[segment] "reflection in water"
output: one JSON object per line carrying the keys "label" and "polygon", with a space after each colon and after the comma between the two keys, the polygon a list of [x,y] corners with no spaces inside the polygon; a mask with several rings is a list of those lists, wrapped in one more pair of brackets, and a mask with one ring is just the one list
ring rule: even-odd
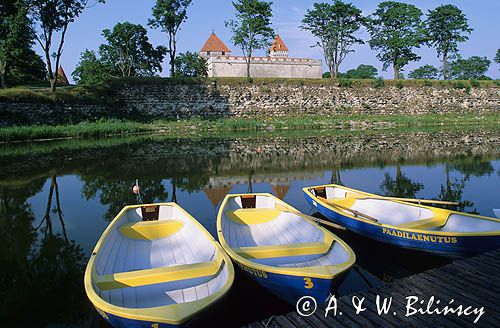
{"label": "reflection in water", "polygon": [[418,192],[423,189],[423,184],[414,182],[406,177],[401,170],[401,165],[398,163],[396,167],[396,176],[394,180],[387,172],[385,175],[385,180],[381,183],[380,187],[382,191],[383,195],[391,197],[410,198],[415,198]]}
{"label": "reflection in water", "polygon": [[[215,218],[219,204],[227,193],[258,192],[271,192],[305,213],[312,213],[301,192],[302,187],[327,183],[341,184],[370,192],[399,197],[430,198],[461,202],[460,209],[490,215],[491,208],[498,207],[499,198],[495,192],[500,178],[500,155],[496,146],[483,147],[480,153],[469,154],[469,150],[455,149],[444,158],[418,150],[396,152],[391,145],[386,149],[377,148],[380,142],[372,136],[368,138],[352,138],[321,140],[310,138],[173,140],[156,138],[107,147],[48,152],[41,163],[39,153],[17,153],[13,155],[0,155],[0,238],[4,242],[0,250],[0,322],[13,321],[20,324],[28,320],[30,326],[89,324],[96,321],[83,290],[83,273],[90,251],[108,222],[127,204],[134,204],[136,200],[131,188],[138,178],[145,202],[176,201],[196,217],[211,233],[215,232]],[[353,270],[339,290],[340,294],[350,293],[447,263],[448,259],[399,249],[366,239],[348,232],[334,231],[354,248],[361,274]],[[238,271],[235,286],[221,304],[196,320],[200,326],[216,317],[235,326],[258,320],[293,309],[257,285]],[[78,212],[83,208],[93,209],[84,215],[96,216],[98,220],[82,219]],[[30,317],[26,316],[25,310],[30,308]],[[66,158],[63,166],[60,158]]]}
{"label": "reflection in water", "polygon": [[[123,180],[119,179],[93,175],[85,175],[81,177],[83,183],[82,192],[82,196],[88,200],[98,195],[102,205],[108,205],[107,210],[104,218],[110,222],[125,205],[136,204],[136,197],[131,191],[135,181],[133,177],[123,176]],[[140,180],[141,194],[144,203],[150,203],[166,201],[169,196],[160,178],[155,180]]]}
{"label": "reflection in water", "polygon": [[[47,209],[41,223],[34,227],[35,218],[31,208],[27,201],[29,197],[40,192],[44,184],[44,180],[37,180],[21,187],[8,188],[0,187],[1,198],[0,205],[0,220],[1,224],[0,237],[3,242],[0,255],[0,261],[2,269],[2,276],[0,280],[1,299],[0,316],[3,322],[15,321],[17,325],[36,326],[42,326],[55,323],[69,325],[82,323],[87,316],[89,307],[85,299],[83,288],[83,273],[87,259],[80,246],[69,240],[66,234],[59,196],[59,190],[56,176],[52,175],[50,185],[47,204]],[[55,211],[63,230],[62,234],[54,233],[51,212],[51,206],[54,194],[56,199]]]}

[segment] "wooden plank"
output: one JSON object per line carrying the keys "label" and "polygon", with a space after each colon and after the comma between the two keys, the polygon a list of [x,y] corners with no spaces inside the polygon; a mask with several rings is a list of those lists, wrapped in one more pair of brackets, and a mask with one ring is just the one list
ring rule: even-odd
{"label": "wooden plank", "polygon": [[393,302],[396,306],[396,312],[401,316],[408,321],[408,324],[412,327],[424,327],[430,324],[420,316],[407,317],[405,316],[406,312],[406,299],[407,291],[401,289],[397,286],[394,285],[389,288],[383,289],[381,288],[379,292],[380,295],[386,297],[393,297]]}
{"label": "wooden plank", "polygon": [[486,268],[493,271],[494,272],[498,272],[499,269],[500,271],[500,264],[493,261],[485,260],[477,258],[470,258],[465,261],[464,262],[468,264],[477,266],[479,268]]}
{"label": "wooden plank", "polygon": [[305,327],[322,328],[326,326],[320,321],[318,326],[316,323],[313,323],[313,320],[307,320],[313,316],[305,317],[300,316],[297,312],[293,311],[286,314],[285,313],[286,318],[292,322],[295,326],[300,327]]}
{"label": "wooden plank", "polygon": [[337,327],[340,325],[340,321],[331,313],[330,313],[326,316],[325,317],[325,312],[322,307],[318,307],[314,315],[315,318],[319,320],[327,327]]}
{"label": "wooden plank", "polygon": [[266,324],[268,324],[267,327],[270,328],[300,328],[296,326],[284,316],[282,315],[279,316],[276,316],[272,317],[271,321]]}
{"label": "wooden plank", "polygon": [[[357,317],[362,316],[367,317],[371,321],[378,326],[399,328],[400,326],[391,320],[378,315],[375,308],[375,303],[370,300],[367,292],[358,293],[354,294],[360,298],[365,298],[364,304],[364,308],[366,308],[366,310],[357,315]],[[367,303],[371,303],[368,306]],[[353,310],[355,314],[355,310],[353,309]]]}
{"label": "wooden plank", "polygon": [[[437,282],[437,283],[441,284],[440,288],[440,292],[444,293],[451,296],[457,301],[460,294],[463,298],[460,301],[461,304],[463,300],[464,305],[472,305],[478,307],[483,307],[489,310],[486,312],[491,312],[495,313],[495,310],[498,306],[489,302],[486,298],[482,298],[478,296],[472,294],[463,289],[463,285],[459,286],[453,285],[448,282],[440,281],[429,275],[427,275],[420,278],[433,284]],[[481,321],[485,320],[485,316],[481,317]]]}
{"label": "wooden plank", "polygon": [[[454,295],[443,288],[437,289],[429,287],[430,283],[424,279],[416,276],[412,277],[414,283],[417,283],[426,286],[428,286],[427,293],[425,300],[427,300],[432,296],[434,296],[441,300],[441,303],[449,303],[451,300],[456,298],[456,295]],[[458,317],[454,315],[444,316],[441,315],[437,317],[440,322],[445,320],[445,319],[453,321],[462,326],[475,327],[473,323],[468,321],[471,318],[465,317]]]}
{"label": "wooden plank", "polygon": [[[370,289],[367,294],[367,298],[365,302],[367,307],[373,310],[373,312],[377,315],[382,319],[385,320],[396,327],[400,327],[404,325],[409,323],[400,316],[402,315],[394,315],[394,308],[391,308],[387,314],[378,314],[376,302],[377,295],[380,295],[380,291],[374,290],[375,289]],[[383,300],[383,297],[380,299]]]}
{"label": "wooden plank", "polygon": [[[419,296],[424,299],[428,297],[428,294],[420,289],[416,289],[408,282],[408,278],[403,279],[403,280],[395,282],[392,286],[397,286],[397,288],[401,288],[403,292],[402,293],[406,299],[407,296]],[[423,327],[438,327],[442,326],[442,322],[437,317],[428,315],[426,316],[420,316],[420,319],[426,321],[426,325]],[[458,328],[462,328],[462,326],[452,321],[447,322],[447,327]]]}
{"label": "wooden plank", "polygon": [[[415,290],[419,289],[419,293],[422,298],[428,300],[432,295],[437,294],[435,290],[428,286],[428,284],[424,284],[418,280],[416,276],[412,276],[405,279],[405,283],[415,287]],[[438,326],[451,326],[452,324],[459,327],[463,327],[463,325],[470,326],[458,318],[449,316],[441,316],[439,317],[430,315],[425,317],[430,319],[438,324]],[[442,295],[440,295],[442,301],[449,302],[451,298],[446,297]]]}
{"label": "wooden plank", "polygon": [[477,275],[473,275],[473,274],[451,268],[445,267],[440,271],[434,273],[439,274],[443,273],[448,273],[450,277],[455,277],[461,281],[459,282],[465,283],[469,283],[475,285],[480,283],[485,286],[492,291],[496,291],[500,292],[500,279],[496,279],[492,277],[487,278]]}
{"label": "wooden plank", "polygon": [[493,281],[489,280],[484,280],[476,278],[478,276],[473,276],[465,274],[461,272],[456,272],[452,273],[444,270],[438,274],[434,272],[430,272],[429,275],[440,277],[444,280],[448,280],[456,283],[461,286],[465,286],[467,285],[474,286],[474,288],[480,288],[487,294],[495,300],[498,296],[498,291],[500,291],[500,287],[496,285]]}

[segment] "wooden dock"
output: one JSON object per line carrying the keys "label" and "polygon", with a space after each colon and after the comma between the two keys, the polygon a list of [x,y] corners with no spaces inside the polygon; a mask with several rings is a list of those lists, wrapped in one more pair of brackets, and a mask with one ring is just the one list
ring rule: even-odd
{"label": "wooden dock", "polygon": [[[333,317],[333,309],[325,318],[325,305],[319,306],[315,313],[307,317],[300,316],[296,311],[273,317],[246,326],[250,328],[307,327],[406,327],[500,327],[500,249],[495,251],[469,258],[455,261],[447,265],[404,278],[382,287],[376,287],[362,292],[344,296],[337,300],[337,315]],[[417,314],[406,317],[407,296],[416,296],[425,301],[424,305],[414,305],[415,308],[427,308],[427,303],[431,296],[435,297],[433,308],[442,308],[454,299],[450,306],[456,308],[461,304],[465,307],[479,308],[484,307],[484,313],[475,324],[476,314],[458,316],[451,313],[445,316],[441,314]],[[378,294],[383,299],[392,297],[392,305],[388,314],[378,314],[375,301]],[[351,301],[354,296],[365,299],[363,306],[366,310],[357,315]],[[436,305],[438,298],[440,303]]]}

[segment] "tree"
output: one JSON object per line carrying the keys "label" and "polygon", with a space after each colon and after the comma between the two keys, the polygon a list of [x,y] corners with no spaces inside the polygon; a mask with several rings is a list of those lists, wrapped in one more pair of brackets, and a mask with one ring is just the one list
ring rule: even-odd
{"label": "tree", "polygon": [[374,79],[378,73],[378,70],[374,66],[362,64],[355,69],[348,70],[348,71],[342,76],[346,78],[357,79]]}
{"label": "tree", "polygon": [[146,30],[142,25],[125,22],[114,25],[113,30],[105,29],[102,33],[108,44],[103,44],[99,47],[99,51],[103,65],[112,68],[110,76],[116,74],[121,77],[138,76],[153,76],[157,71],[162,72],[161,63],[167,50],[162,46],[154,47],[149,41]]}
{"label": "tree", "polygon": [[321,47],[323,51],[325,60],[329,68],[331,78],[337,78],[340,66],[348,54],[353,51],[352,46],[356,44],[363,44],[364,41],[354,35],[361,27],[366,22],[360,10],[351,4],[347,4],[339,0],[335,0],[332,5],[325,3],[314,3],[313,9],[307,11],[303,20],[301,29],[309,31],[319,40],[315,46]]}
{"label": "tree", "polygon": [[437,79],[439,74],[439,72],[437,68],[431,65],[424,65],[414,70],[409,73],[408,77],[412,79]]}
{"label": "tree", "polygon": [[400,70],[411,61],[419,61],[421,57],[413,52],[413,48],[419,48],[424,40],[421,18],[422,14],[421,10],[410,4],[387,1],[379,4],[378,8],[372,16],[368,25],[368,30],[371,36],[369,43],[372,48],[379,51],[377,58],[383,62],[383,69],[386,70],[391,64],[394,72],[394,79],[398,80]]}
{"label": "tree", "polygon": [[75,70],[72,74],[74,81],[79,84],[94,85],[103,82],[116,75],[114,71],[113,73],[113,68],[103,62],[97,55],[94,51],[85,50],[81,55],[80,60]]}
{"label": "tree", "polygon": [[[52,92],[55,92],[58,75],[58,70],[65,40],[66,33],[69,25],[80,15],[87,6],[89,0],[29,0],[31,11],[33,21],[39,24],[37,30],[41,31],[40,35],[35,33],[35,37],[44,52],[47,69]],[[58,46],[55,53],[51,54],[54,37],[56,33],[60,33]],[[104,0],[96,0],[96,3],[104,3]],[[55,65],[53,65],[52,56],[55,60]]]}
{"label": "tree", "polygon": [[425,22],[425,31],[430,45],[436,48],[438,57],[442,55],[442,68],[443,78],[446,80],[448,76],[447,73],[447,66],[448,54],[458,52],[458,43],[468,40],[467,34],[471,33],[473,29],[469,27],[467,19],[461,10],[457,7],[448,3],[447,5],[442,5],[433,10],[429,10],[428,16]]}
{"label": "tree", "polygon": [[479,79],[489,79],[485,75],[489,68],[491,61],[487,57],[473,56],[467,59],[459,58],[449,64],[450,68],[449,72],[451,78],[456,79],[462,80]]}
{"label": "tree", "polygon": [[254,51],[268,47],[275,36],[274,30],[271,28],[272,8],[271,9],[272,2],[261,1],[257,0],[238,0],[232,3],[236,11],[236,20],[225,21],[225,25],[230,28],[233,34],[232,40],[235,45],[241,47],[247,66],[247,77],[250,78],[250,71],[251,59]]}
{"label": "tree", "polygon": [[17,84],[42,80],[46,78],[44,65],[40,58],[32,49],[34,35],[31,30],[28,15],[28,7],[24,0],[18,0],[16,1],[4,1],[0,2],[0,86],[5,88],[10,84]]}
{"label": "tree", "polygon": [[153,14],[153,19],[150,19],[148,25],[154,28],[161,28],[162,31],[167,33],[169,45],[167,50],[170,58],[170,76],[174,76],[177,45],[177,34],[180,29],[181,24],[187,19],[187,9],[193,0],[157,0],[156,5],[152,8]]}
{"label": "tree", "polygon": [[204,77],[208,76],[208,72],[207,61],[197,53],[187,51],[189,52],[179,54],[179,55],[176,59],[174,77]]}
{"label": "tree", "polygon": [[495,62],[499,64],[500,64],[500,48],[499,48],[496,53],[496,55],[494,59]]}

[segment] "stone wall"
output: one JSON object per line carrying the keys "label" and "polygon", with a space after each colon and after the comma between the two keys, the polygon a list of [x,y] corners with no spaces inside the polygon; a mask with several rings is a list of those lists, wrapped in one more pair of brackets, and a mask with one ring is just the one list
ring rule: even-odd
{"label": "stone wall", "polygon": [[357,114],[395,114],[456,113],[467,112],[482,113],[500,110],[500,88],[496,87],[464,89],[408,86],[401,87],[389,86],[378,88],[367,86],[358,86],[347,88],[334,86],[330,84],[313,83],[304,85],[297,83],[233,83],[214,80],[208,83],[180,85],[167,84],[157,85],[127,85],[118,90],[117,101],[112,105],[79,105],[8,103],[0,102],[0,126],[37,124],[74,123],[105,118],[115,118],[147,121],[157,119],[172,119],[196,117],[209,118],[232,117],[274,116],[307,114],[334,115]]}
{"label": "stone wall", "polygon": [[[251,76],[263,78],[300,78],[317,79],[322,77],[322,61],[309,59],[293,58],[253,57],[251,63]],[[247,67],[245,57],[225,56],[215,56],[209,58],[207,63],[208,69],[208,76],[213,77],[247,77]]]}

